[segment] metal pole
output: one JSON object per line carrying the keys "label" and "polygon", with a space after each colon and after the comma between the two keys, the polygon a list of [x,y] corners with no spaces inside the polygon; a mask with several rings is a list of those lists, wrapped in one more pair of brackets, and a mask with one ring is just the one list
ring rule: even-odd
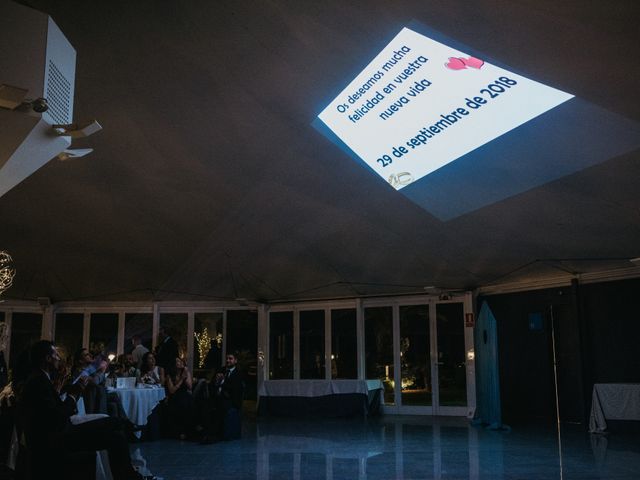
{"label": "metal pole", "polygon": [[552,338],[553,366],[554,374],[555,402],[556,408],[557,432],[558,440],[560,475],[560,480],[563,480],[563,460],[562,455],[561,432],[558,386],[557,361],[555,339],[555,331],[553,309],[553,304],[550,308],[551,330]]}

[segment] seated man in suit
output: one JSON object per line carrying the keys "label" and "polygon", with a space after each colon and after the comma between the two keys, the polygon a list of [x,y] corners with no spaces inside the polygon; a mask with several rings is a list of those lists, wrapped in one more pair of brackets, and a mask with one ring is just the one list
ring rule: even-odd
{"label": "seated man in suit", "polygon": [[[31,349],[31,361],[33,370],[26,382],[18,402],[24,421],[24,427],[27,444],[33,455],[34,478],[61,478],[65,453],[87,452],[107,450],[109,455],[109,461],[114,480],[138,480],[144,478],[132,468],[127,441],[119,420],[111,417],[102,418],[77,425],[71,423],[70,416],[76,413],[76,401],[82,393],[87,380],[81,377],[61,394],[64,380],[58,373],[61,361],[56,348],[52,341],[42,340],[35,343]],[[74,467],[66,465],[68,470]]]}
{"label": "seated man in suit", "polygon": [[209,412],[209,416],[206,420],[205,433],[201,443],[211,443],[216,437],[228,440],[240,438],[240,415],[245,385],[243,375],[237,364],[237,356],[229,353],[226,357],[226,364],[223,370],[217,372],[210,385],[211,410]]}

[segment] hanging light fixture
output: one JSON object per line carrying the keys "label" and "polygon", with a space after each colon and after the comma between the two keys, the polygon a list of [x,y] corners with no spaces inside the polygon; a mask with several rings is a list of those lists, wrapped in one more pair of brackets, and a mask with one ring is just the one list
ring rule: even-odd
{"label": "hanging light fixture", "polygon": [[7,251],[0,251],[0,295],[10,287],[11,287],[16,271],[11,266],[12,258]]}

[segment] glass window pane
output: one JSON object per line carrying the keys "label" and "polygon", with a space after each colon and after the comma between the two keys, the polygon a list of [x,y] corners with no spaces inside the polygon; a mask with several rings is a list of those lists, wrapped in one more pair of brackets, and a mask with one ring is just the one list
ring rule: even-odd
{"label": "glass window pane", "polygon": [[117,347],[118,325],[118,314],[114,313],[91,313],[89,350],[94,355],[101,353],[106,356],[110,354],[115,354]]}
{"label": "glass window pane", "polygon": [[[268,480],[296,480],[294,473],[294,466],[295,458],[293,453],[268,453],[268,465],[269,471]],[[265,476],[261,477],[265,479]]]}
{"label": "glass window pane", "polygon": [[331,311],[331,330],[332,334],[331,343],[331,374],[334,379],[357,379],[357,339],[356,308],[351,309],[337,309]]}
{"label": "glass window pane", "polygon": [[324,310],[314,310],[312,311],[302,311],[299,318],[300,326],[300,379],[325,379],[325,343]]}
{"label": "glass window pane", "polygon": [[269,333],[270,337],[269,360],[269,379],[293,379],[293,312],[271,312],[270,316]]}
{"label": "glass window pane", "polygon": [[467,402],[466,391],[466,376],[464,330],[464,311],[462,303],[436,304],[438,348],[438,370],[440,405],[447,406],[466,406]]}
{"label": "glass window pane", "polygon": [[73,357],[76,351],[82,348],[84,324],[84,313],[58,313],[55,317],[55,325],[54,338],[59,353],[62,359],[67,362],[70,367],[73,363]]}
{"label": "glass window pane", "polygon": [[429,311],[427,305],[400,306],[400,345],[401,355],[402,405],[432,405],[432,400],[430,350]]}
{"label": "glass window pane", "polygon": [[[300,454],[300,480],[310,480],[314,479],[319,480],[332,479],[337,480],[341,477],[336,474],[332,476],[330,474],[331,472],[327,472],[328,455],[321,452],[315,453],[307,453],[305,452]],[[366,480],[366,473],[364,476],[360,475],[352,478],[358,478]],[[376,477],[369,476],[370,480],[371,479]]]}
{"label": "glass window pane", "polygon": [[124,352],[129,353],[133,350],[132,337],[135,335],[141,337],[141,344],[149,350],[153,349],[152,348],[153,313],[125,313],[125,331]]}
{"label": "glass window pane", "polygon": [[10,368],[13,369],[21,353],[30,348],[30,346],[41,338],[42,324],[42,315],[39,313],[33,313],[13,312],[12,317],[10,347]]}
{"label": "glass window pane", "polygon": [[244,371],[246,382],[245,399],[254,400],[257,398],[257,311],[243,310],[227,310],[227,353],[234,353],[237,355],[238,363]]}
{"label": "glass window pane", "polygon": [[[165,332],[177,342],[178,346],[178,355],[182,358],[186,359],[188,354],[187,347],[188,313],[160,313],[159,326],[164,328]],[[168,367],[174,368],[175,361]],[[158,344],[161,342],[158,339]]]}
{"label": "glass window pane", "polygon": [[365,331],[365,374],[367,379],[374,379],[378,378],[383,382],[384,388],[384,403],[394,405],[394,369],[393,346],[393,318],[392,307],[378,307],[366,308],[364,313]]}
{"label": "glass window pane", "polygon": [[194,334],[194,370],[199,374],[205,375],[211,371],[219,368],[222,364],[222,347],[223,315],[222,311],[212,313],[195,313]]}

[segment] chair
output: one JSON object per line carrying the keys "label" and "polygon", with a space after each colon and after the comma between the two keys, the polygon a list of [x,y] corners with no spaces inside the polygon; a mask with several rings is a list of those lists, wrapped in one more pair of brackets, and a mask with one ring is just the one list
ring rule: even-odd
{"label": "chair", "polygon": [[[62,459],[58,458],[48,461],[46,452],[40,452],[29,447],[28,437],[25,432],[25,418],[21,408],[16,405],[15,410],[15,426],[12,440],[11,449],[14,454],[12,461],[15,468],[15,480],[38,480],[43,478],[54,479],[58,478],[63,479],[75,478],[81,479],[112,480],[107,451],[93,452],[65,452]],[[59,472],[53,469],[59,467]]]}

